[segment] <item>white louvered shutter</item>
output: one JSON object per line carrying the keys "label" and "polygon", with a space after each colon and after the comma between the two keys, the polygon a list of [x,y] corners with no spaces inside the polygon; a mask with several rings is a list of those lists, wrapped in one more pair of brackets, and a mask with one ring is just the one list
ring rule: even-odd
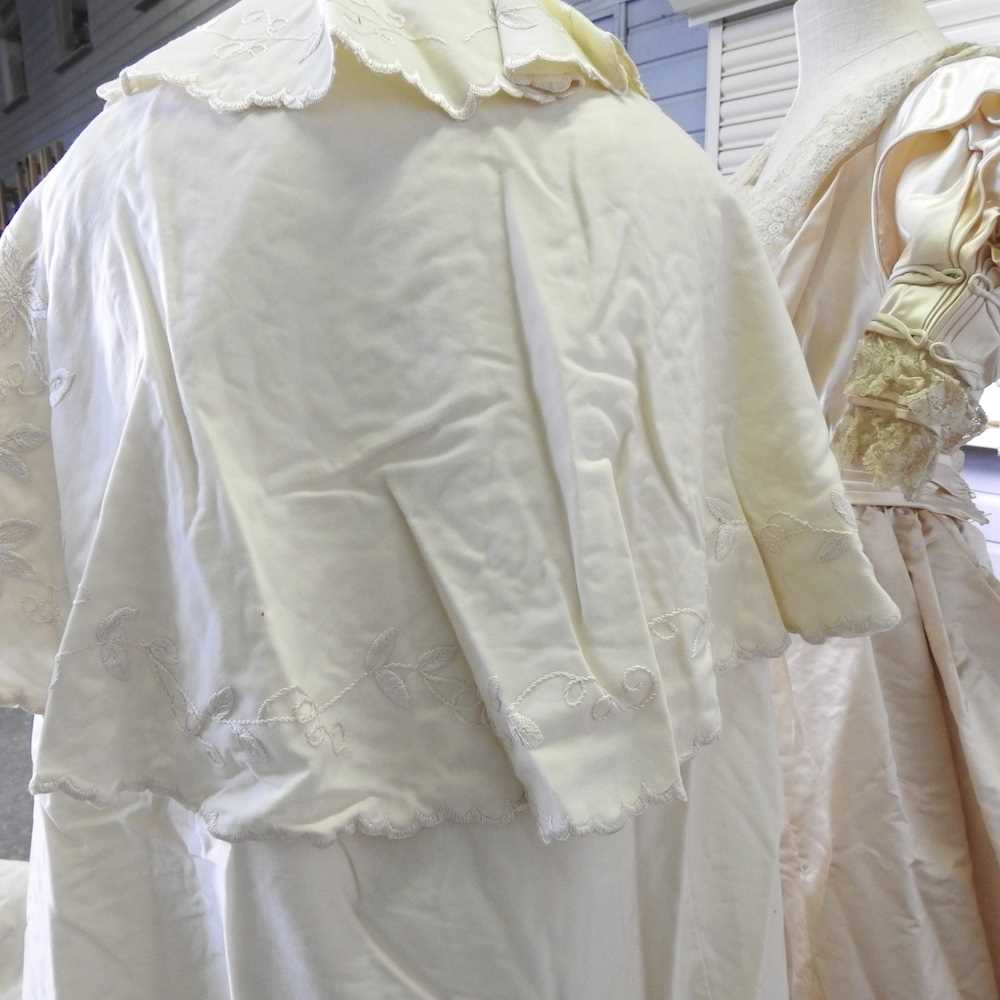
{"label": "white louvered shutter", "polygon": [[[719,96],[708,110],[708,134],[715,139],[708,145],[723,173],[731,174],[776,131],[792,102],[797,84],[798,68],[792,8],[790,3],[771,10],[726,20],[712,29],[718,56],[709,70],[719,75],[717,81],[710,81],[709,92]],[[1000,0],[928,0],[928,8],[951,40],[1000,45]]]}

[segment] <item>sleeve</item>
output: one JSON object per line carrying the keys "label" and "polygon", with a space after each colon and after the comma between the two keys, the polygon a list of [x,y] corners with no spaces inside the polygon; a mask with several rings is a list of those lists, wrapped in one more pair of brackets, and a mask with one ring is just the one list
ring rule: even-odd
{"label": "sleeve", "polygon": [[64,618],[65,593],[58,496],[50,434],[50,394],[59,392],[60,379],[48,374],[45,328],[47,294],[40,250],[40,224],[35,200],[29,199],[0,236],[0,706],[16,706],[42,713]]}
{"label": "sleeve", "polygon": [[[725,427],[725,451],[735,490],[786,631],[818,644],[832,637],[866,635],[890,629],[898,623],[899,611],[881,586],[860,542],[857,524],[832,453],[830,435],[792,323],[766,259],[746,215],[735,198],[726,207],[726,244],[729,252],[721,263],[714,296],[715,336],[721,340],[713,350],[716,383],[713,396]],[[750,580],[744,579],[734,600],[741,605],[749,600]]]}
{"label": "sleeve", "polygon": [[913,499],[930,477],[939,456],[954,451],[983,431],[987,420],[978,402],[985,387],[996,379],[1000,328],[1000,250],[995,226],[1000,215],[1000,190],[995,163],[1000,155],[1000,130],[978,109],[954,125],[895,136],[882,158],[876,176],[874,206],[877,242],[888,285],[878,312],[871,318],[857,351],[846,389],[849,406],[835,432],[835,450],[844,468],[864,468],[882,489],[899,489]]}

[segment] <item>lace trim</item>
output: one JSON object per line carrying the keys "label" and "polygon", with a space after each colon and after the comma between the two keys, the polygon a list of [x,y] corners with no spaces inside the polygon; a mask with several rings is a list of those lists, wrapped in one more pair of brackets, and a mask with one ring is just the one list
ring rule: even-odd
{"label": "lace trim", "polygon": [[[500,71],[490,80],[480,83],[468,81],[464,102],[459,105],[425,82],[419,71],[406,68],[401,59],[384,60],[374,57],[362,42],[351,33],[333,24],[330,29],[334,37],[371,71],[381,75],[398,75],[455,120],[468,120],[477,112],[482,99],[491,97],[501,92],[516,98],[528,98],[540,103],[549,103],[567,95],[573,87],[571,83],[564,90],[543,89],[515,81],[511,76],[537,60],[565,65],[568,56],[537,49],[515,60],[504,59]],[[620,96],[629,92],[630,76],[616,53],[617,67],[625,85],[617,86],[584,59],[574,59],[573,64],[583,76]],[[480,29],[492,28],[503,21],[498,21]]]}
{"label": "lace trim", "polygon": [[834,432],[834,451],[843,466],[866,469],[879,489],[901,488],[907,499],[914,499],[931,474],[939,453],[952,451],[982,432],[988,422],[974,391],[923,348],[907,341],[869,332],[862,338],[846,390],[852,404]]}
{"label": "lace trim", "polygon": [[885,75],[863,93],[852,97],[824,114],[813,131],[789,152],[776,176],[781,181],[761,186],[757,185],[776,145],[776,136],[768,141],[734,176],[734,183],[746,189],[751,220],[759,238],[773,259],[789,242],[805,221],[817,192],[838,167],[868,142],[917,84],[941,66],[997,51],[989,47],[964,43],[946,47],[934,56],[900,68]]}
{"label": "lace trim", "polygon": [[[381,75],[398,75],[453,118],[463,120],[473,116],[481,100],[501,92],[545,104],[563,97],[586,78],[619,95],[633,91],[645,95],[636,69],[619,43],[586,21],[587,30],[606,44],[605,67],[592,64],[561,20],[541,10],[537,2],[515,5],[509,0],[494,0],[487,9],[488,21],[459,40],[411,31],[405,18],[387,6],[363,0],[316,1],[317,30],[311,35],[291,33],[290,19],[263,8],[250,10],[228,31],[220,28],[235,21],[233,10],[191,32],[190,36],[215,35],[222,40],[204,56],[223,66],[254,64],[286,42],[301,46],[301,53],[280,68],[285,78],[269,87],[238,84],[217,65],[200,71],[180,71],[170,65],[171,46],[123,71],[117,80],[98,87],[98,95],[107,102],[161,84],[176,86],[220,112],[243,112],[255,107],[299,110],[326,97],[333,83],[335,58],[332,45],[326,56],[330,64],[320,85],[301,80],[301,71],[330,36],[350,51],[366,68]],[[428,45],[441,47],[471,43],[488,32],[495,38],[503,30],[526,32],[545,26],[568,40],[566,51],[553,52],[545,44],[510,57],[489,55],[492,75],[478,82],[463,76],[466,89],[460,104],[429,82],[412,50]],[[533,79],[517,79],[518,73],[537,61],[567,68],[562,73],[541,75]],[[472,72],[449,66],[449,75]],[[567,7],[565,18],[580,16]],[[389,51],[377,54],[372,50],[378,46]]]}

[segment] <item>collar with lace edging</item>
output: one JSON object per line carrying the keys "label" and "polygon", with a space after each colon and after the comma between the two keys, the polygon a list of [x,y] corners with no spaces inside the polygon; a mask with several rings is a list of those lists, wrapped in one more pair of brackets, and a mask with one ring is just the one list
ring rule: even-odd
{"label": "collar with lace edging", "polygon": [[171,42],[123,70],[116,79],[98,87],[98,95],[108,103],[164,84],[178,87],[220,112],[238,112],[256,108],[302,109],[327,95],[334,81],[336,44],[349,49],[363,65],[380,74],[398,74],[454,119],[467,119],[475,113],[481,99],[499,92],[544,103],[563,96],[591,81],[619,95],[631,92],[645,95],[635,66],[618,39],[606,33],[561,0],[436,0],[432,5],[423,0],[272,0],[268,3],[241,0],[219,16]]}

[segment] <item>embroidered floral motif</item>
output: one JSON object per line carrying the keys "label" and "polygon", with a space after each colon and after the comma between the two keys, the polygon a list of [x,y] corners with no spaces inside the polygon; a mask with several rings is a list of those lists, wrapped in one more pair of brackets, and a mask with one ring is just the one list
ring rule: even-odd
{"label": "embroidered floral motif", "polygon": [[37,319],[44,311],[44,306],[36,290],[36,268],[34,264],[28,266],[12,238],[0,239],[0,344],[12,339],[21,323],[31,334]]}
{"label": "embroidered floral motif", "polygon": [[[536,29],[539,24],[539,10],[536,3],[522,3],[516,5],[509,0],[493,0],[489,8],[488,15],[490,19],[488,23],[466,35],[463,40],[467,42],[483,33],[497,30],[501,26],[514,30],[522,30],[526,31]],[[530,18],[527,12],[532,12],[535,16]]]}
{"label": "embroidered floral motif", "polygon": [[[281,725],[298,725],[310,746],[329,745],[337,756],[347,747],[347,735],[342,722],[325,723],[322,717],[370,678],[387,701],[404,710],[413,708],[414,699],[405,676],[417,676],[429,694],[458,720],[471,725],[487,725],[486,710],[470,677],[463,669],[457,646],[437,646],[423,652],[413,664],[392,660],[400,631],[393,627],[377,635],[366,651],[363,673],[333,697],[319,703],[299,686],[285,687],[263,700],[253,718],[232,718],[238,701],[236,692],[230,685],[219,690],[201,707],[196,706],[176,676],[180,658],[173,638],[161,636],[147,642],[131,642],[126,625],[139,614],[135,608],[123,605],[100,621],[95,630],[96,646],[102,665],[116,680],[127,681],[130,676],[129,647],[142,648],[183,734],[195,738],[217,766],[225,762],[221,749],[204,735],[213,723],[229,728],[238,748],[255,759],[268,759],[269,749],[255,731]],[[11,539],[20,539],[23,533],[10,531]]]}
{"label": "embroidered floral motif", "polygon": [[682,619],[686,616],[695,620],[697,624],[688,651],[691,658],[697,658],[706,648],[708,640],[709,618],[697,609],[683,608],[669,611],[649,620],[647,624],[652,633],[656,638],[667,641],[677,639],[682,635],[677,619]]}
{"label": "embroidered floral motif", "polygon": [[792,539],[814,534],[818,539],[817,560],[821,562],[833,561],[849,551],[851,538],[855,536],[853,515],[850,511],[850,505],[842,494],[833,493],[830,497],[834,512],[843,520],[852,526],[850,530],[821,527],[787,512],[780,512],[771,517],[766,525],[757,536],[764,550],[772,554],[780,553]]}
{"label": "embroidered floral motif", "polygon": [[363,36],[375,37],[384,42],[391,43],[398,38],[410,42],[435,42],[446,46],[446,40],[436,35],[425,34],[419,35],[408,31],[405,17],[387,8],[383,10],[367,0],[338,0],[343,6],[342,15],[354,25],[356,33]]}
{"label": "embroidered floral motif", "polygon": [[712,533],[709,544],[715,559],[721,563],[731,552],[735,546],[740,531],[749,530],[745,519],[729,502],[713,497],[705,497],[705,503],[710,513],[718,524]]}
{"label": "embroidered floral motif", "polygon": [[17,549],[38,534],[39,526],[30,521],[17,519],[8,519],[0,522],[0,589],[4,579],[31,580],[36,579],[35,571],[25,558],[18,553]]}
{"label": "embroidered floral motif", "polygon": [[127,680],[129,675],[128,641],[125,627],[127,622],[138,615],[137,609],[130,607],[121,607],[107,615],[96,627],[95,634],[101,663],[110,674],[121,681]]}
{"label": "embroidered floral motif", "polygon": [[47,443],[49,439],[45,432],[31,424],[23,423],[14,427],[0,438],[0,470],[20,480],[27,480],[30,476],[28,466],[19,456],[34,450]]}
{"label": "embroidered floral motif", "polygon": [[289,24],[289,19],[281,16],[275,17],[267,10],[258,10],[247,13],[241,20],[241,25],[248,27],[252,31],[245,36],[230,35],[207,26],[197,29],[206,34],[211,34],[226,39],[214,49],[215,58],[222,61],[245,57],[251,59],[267,54],[276,42],[315,42],[314,38],[285,34]]}
{"label": "embroidered floral motif", "polygon": [[489,679],[487,710],[493,721],[495,730],[506,745],[517,744],[528,749],[536,749],[544,744],[545,736],[537,722],[522,710],[521,705],[538,689],[557,681],[563,683],[562,698],[566,705],[573,709],[582,707],[591,688],[596,696],[590,706],[590,716],[597,723],[618,711],[637,711],[647,706],[656,696],[657,686],[653,672],[644,666],[636,665],[625,670],[622,679],[622,698],[615,698],[592,676],[575,674],[565,671],[553,671],[531,682],[511,702],[505,700],[500,679],[494,676]]}

